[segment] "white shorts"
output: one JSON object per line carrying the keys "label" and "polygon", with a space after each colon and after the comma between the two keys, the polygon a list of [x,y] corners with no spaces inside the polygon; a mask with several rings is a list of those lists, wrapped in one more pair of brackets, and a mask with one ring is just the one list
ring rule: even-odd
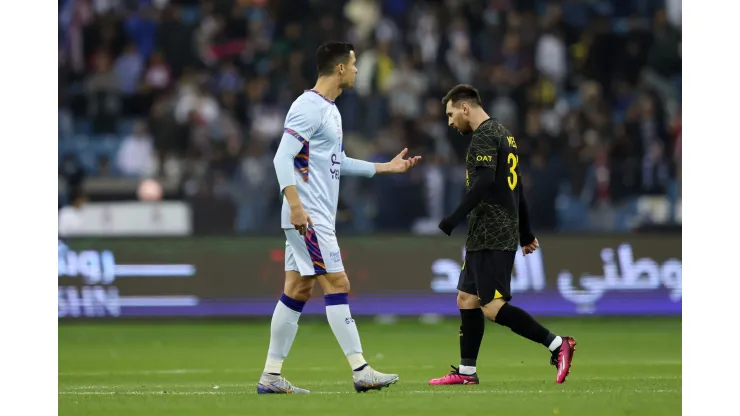
{"label": "white shorts", "polygon": [[344,268],[335,232],[327,227],[321,226],[314,226],[308,228],[305,236],[301,236],[296,229],[284,229],[286,237],[285,262],[285,271],[297,271],[303,276],[323,275],[329,273],[343,272]]}

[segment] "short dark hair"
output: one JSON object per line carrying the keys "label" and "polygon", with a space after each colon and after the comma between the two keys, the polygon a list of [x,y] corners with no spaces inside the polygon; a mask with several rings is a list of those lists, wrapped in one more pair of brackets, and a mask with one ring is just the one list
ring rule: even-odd
{"label": "short dark hair", "polygon": [[348,62],[350,52],[355,50],[352,44],[344,42],[328,42],[321,45],[316,52],[317,69],[320,76],[332,74],[337,64]]}
{"label": "short dark hair", "polygon": [[461,101],[465,101],[478,106],[482,106],[482,102],[478,91],[473,86],[466,84],[459,84],[452,88],[441,101],[445,107],[450,100],[455,106]]}

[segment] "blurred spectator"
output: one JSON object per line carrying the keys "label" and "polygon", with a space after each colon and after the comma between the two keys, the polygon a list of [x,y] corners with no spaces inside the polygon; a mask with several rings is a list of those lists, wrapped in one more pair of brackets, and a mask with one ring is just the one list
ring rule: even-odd
{"label": "blurred spectator", "polygon": [[212,96],[201,86],[188,85],[183,87],[175,109],[176,120],[182,124],[191,123],[195,125],[207,124],[215,121],[218,117],[219,113],[219,109],[218,105]]}
{"label": "blurred spectator", "polygon": [[174,105],[171,95],[164,94],[157,98],[154,102],[148,114],[148,124],[154,143],[158,159],[159,175],[170,176],[171,172],[167,170],[168,162],[174,159],[183,157],[186,153],[189,143],[186,129],[178,124],[173,111]]}
{"label": "blurred spectator", "polygon": [[666,193],[669,179],[669,170],[668,161],[664,151],[663,144],[659,142],[653,142],[650,146],[643,160],[643,181],[642,190],[645,194],[652,195],[660,195]]}
{"label": "blurred spectator", "polygon": [[118,168],[123,175],[134,177],[141,177],[149,175],[153,173],[153,163],[155,156],[152,139],[147,130],[146,124],[142,122],[135,122],[132,134],[123,141],[119,150],[116,161]]}
{"label": "blurred spectator", "polygon": [[352,22],[353,30],[353,34],[357,43],[362,44],[369,40],[371,34],[375,26],[382,16],[379,2],[375,0],[349,0],[344,7],[344,16]]}
{"label": "blurred spectator", "polygon": [[241,90],[243,86],[243,83],[240,75],[238,74],[236,66],[231,62],[226,62],[222,64],[216,80],[218,90],[221,92],[236,92]]}
{"label": "blurred spectator", "polygon": [[664,78],[669,78],[681,71],[680,47],[681,37],[681,32],[676,28],[671,26],[664,10],[661,10],[655,13],[653,30],[652,32],[654,40],[648,55],[647,67],[655,72],[660,76]]}
{"label": "blurred spectator", "polygon": [[59,237],[66,237],[78,233],[81,229],[83,222],[81,211],[86,199],[80,188],[75,188],[70,193],[70,204],[63,207],[59,210],[58,227],[58,231]]}
{"label": "blurred spectator", "polygon": [[532,227],[542,230],[553,229],[557,226],[556,205],[556,201],[558,193],[558,184],[559,176],[553,165],[549,162],[545,152],[538,151],[532,156],[529,171],[524,184],[525,194],[528,199],[528,203],[530,211],[530,219]]}
{"label": "blurred spectator", "polygon": [[114,65],[114,70],[123,95],[123,99],[124,111],[128,114],[135,113],[135,96],[139,88],[139,80],[144,69],[144,62],[137,50],[135,44],[128,44],[122,55],[117,58]]}
{"label": "blurred spectator", "polygon": [[235,199],[238,206],[236,229],[241,232],[255,231],[266,228],[263,222],[268,207],[273,199],[264,196],[271,194],[275,195],[274,181],[270,171],[272,164],[272,158],[264,151],[262,143],[253,140],[248,146],[244,157],[235,172],[234,191]]}
{"label": "blurred spectator", "polygon": [[224,24],[222,20],[215,14],[213,2],[203,2],[202,18],[195,32],[195,44],[199,57],[204,63],[211,64],[217,60],[212,50],[213,43],[216,35],[222,28]]}
{"label": "blurred spectator", "polygon": [[211,135],[211,129],[215,128],[215,123],[219,120],[220,110],[219,105],[211,94],[207,91],[203,85],[195,85],[190,84],[182,86],[174,111],[176,120],[182,127],[186,129],[190,139],[189,145],[193,150],[206,155],[210,144]]}
{"label": "blurred spectator", "polygon": [[674,162],[678,168],[679,172],[677,176],[680,178],[680,172],[682,164],[682,121],[681,114],[678,114],[674,120],[672,125],[673,145],[673,153],[672,157]]}
{"label": "blurred spectator", "polygon": [[558,87],[562,87],[567,74],[566,47],[562,34],[554,30],[549,30],[540,37],[536,47],[535,66],[540,72],[544,74]]}
{"label": "blurred spectator", "polygon": [[111,59],[110,55],[104,51],[100,51],[95,55],[94,64],[94,72],[88,77],[86,88],[88,96],[88,113],[92,121],[92,128],[94,133],[114,133],[116,130],[118,119],[121,114],[122,109],[121,96],[121,86],[116,75],[112,70]]}
{"label": "blurred spectator", "polygon": [[81,187],[86,176],[86,171],[79,159],[77,155],[71,154],[65,154],[59,164],[59,175],[63,180],[68,190],[75,189]]}
{"label": "blurred spectator", "polygon": [[[448,34],[448,38],[451,45],[445,56],[446,64],[459,83],[464,83],[469,84],[473,83],[476,69],[478,65],[471,51],[470,39],[468,33],[469,28],[467,23],[463,18],[459,18],[453,21]],[[509,44],[516,42],[515,35],[509,38]],[[516,61],[512,65],[518,65],[517,57],[515,57],[511,60]],[[505,61],[508,57],[502,56],[501,59]],[[504,54],[512,49],[507,49]]]}
{"label": "blurred spectator", "polygon": [[641,164],[638,138],[628,135],[624,124],[618,124],[616,128],[614,140],[611,146],[609,158],[610,172],[610,186],[612,201],[616,203],[620,203],[638,195],[639,193],[641,173]]}
{"label": "blurred spectator", "polygon": [[104,178],[112,176],[112,172],[110,160],[107,155],[100,155],[97,160],[97,170],[96,172],[98,177],[102,177]]}
{"label": "blurred spectator", "polygon": [[[157,16],[156,10],[145,6],[130,13],[127,18],[124,24],[127,36],[135,45],[141,57],[146,60],[150,57],[156,46]],[[163,2],[160,0],[159,3]]]}
{"label": "blurred spectator", "polygon": [[658,10],[655,14],[653,21],[653,42],[648,54],[645,75],[646,82],[659,94],[666,106],[666,118],[673,117],[678,111],[678,92],[674,82],[681,72],[682,65],[681,60],[681,32],[669,23],[665,10]]}
{"label": "blurred spectator", "polygon": [[147,67],[144,78],[144,84],[147,90],[153,92],[160,92],[167,88],[170,84],[171,70],[164,60],[164,55],[160,52],[154,52]]}
{"label": "blurred spectator", "polygon": [[682,0],[666,0],[666,10],[668,17],[668,19],[673,26],[680,29],[682,25]]}
{"label": "blurred spectator", "polygon": [[109,12],[115,11],[119,6],[121,2],[120,0],[92,0],[93,7],[95,12],[99,15],[103,15]]}
{"label": "blurred spectator", "polygon": [[196,62],[196,58],[192,40],[195,29],[194,25],[187,22],[182,18],[182,7],[176,3],[169,5],[162,10],[160,19],[156,34],[157,45],[157,49],[164,52],[163,58],[167,63],[169,68],[175,76],[179,76],[186,67]]}
{"label": "blurred spectator", "polygon": [[384,90],[387,92],[393,91],[390,97],[390,110],[392,115],[397,115],[409,119],[415,118],[420,116],[422,111],[422,94],[427,90],[427,81],[423,74],[415,68],[411,57],[405,56],[401,58],[399,67],[393,69],[390,75]]}
{"label": "blurred spectator", "polygon": [[72,71],[76,73],[84,72],[85,66],[84,29],[92,23],[95,17],[92,8],[88,2],[72,0],[65,0],[59,7],[60,42],[62,42],[62,50],[64,55],[68,57],[69,66]]}

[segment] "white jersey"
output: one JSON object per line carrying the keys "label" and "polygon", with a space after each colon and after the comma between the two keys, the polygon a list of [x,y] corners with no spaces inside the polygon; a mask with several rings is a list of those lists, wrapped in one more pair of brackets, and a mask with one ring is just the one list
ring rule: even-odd
{"label": "white jersey", "polygon": [[[334,102],[313,90],[307,90],[293,102],[285,120],[284,131],[304,145],[294,159],[294,172],[297,190],[302,204],[314,224],[334,229],[338,203],[341,164],[344,159],[342,140],[343,136],[341,116]],[[281,217],[281,226],[285,229],[293,228],[290,222],[290,209],[287,199],[283,197]]]}

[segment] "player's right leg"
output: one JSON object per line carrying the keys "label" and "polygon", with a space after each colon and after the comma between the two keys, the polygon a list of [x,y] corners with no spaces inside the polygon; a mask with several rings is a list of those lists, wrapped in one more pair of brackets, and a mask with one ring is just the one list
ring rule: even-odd
{"label": "player's right leg", "polygon": [[270,342],[265,367],[258,383],[257,388],[259,394],[271,394],[309,393],[309,391],[294,386],[281,375],[282,365],[291,348],[297,333],[299,320],[303,307],[310,297],[315,281],[313,276],[301,276],[293,247],[301,241],[291,237],[286,244],[285,267],[285,278],[284,291],[274,310],[271,323]]}
{"label": "player's right leg", "polygon": [[512,297],[510,291],[511,275],[513,268],[516,252],[512,251],[483,250],[471,253],[467,253],[470,259],[470,266],[471,272],[475,273],[481,308],[488,319],[502,326],[508,327],[516,334],[547,347],[551,353],[551,364],[557,367],[556,382],[560,384],[564,382],[570,370],[576,342],[572,337],[562,337],[555,335],[537,321],[527,312],[509,303]]}
{"label": "player's right leg", "polygon": [[429,380],[429,385],[479,384],[476,366],[477,358],[484,332],[486,320],[479,303],[475,283],[470,274],[466,272],[465,264],[463,264],[458,284],[457,305],[460,311],[461,323],[459,336],[460,342],[460,367],[451,366],[453,370],[448,374],[442,377]]}

